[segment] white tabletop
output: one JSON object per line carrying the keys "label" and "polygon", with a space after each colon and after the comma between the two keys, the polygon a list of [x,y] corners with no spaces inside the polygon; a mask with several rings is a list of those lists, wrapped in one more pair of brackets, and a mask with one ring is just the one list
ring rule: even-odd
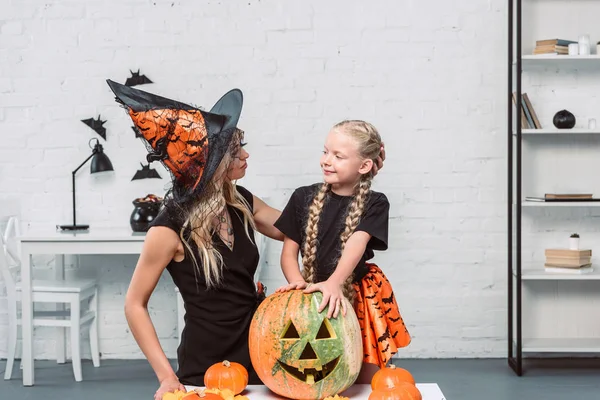
{"label": "white tabletop", "polygon": [[[251,400],[275,400],[284,399],[284,398],[273,393],[266,386],[260,385],[249,385],[242,395],[247,396]],[[422,395],[422,400],[446,400],[438,385],[435,383],[417,383],[416,385]],[[366,384],[357,384],[352,386],[340,395],[348,397],[352,400],[367,400],[369,395],[371,392],[371,386]],[[186,390],[189,391],[198,387],[186,386]]]}
{"label": "white tabletop", "polygon": [[145,240],[146,232],[134,232],[130,229],[121,227],[115,228],[96,228],[92,227],[88,230],[84,231],[65,231],[49,229],[38,229],[29,231],[18,237],[18,240],[25,242],[71,242],[75,241],[80,242],[105,241],[143,242]]}

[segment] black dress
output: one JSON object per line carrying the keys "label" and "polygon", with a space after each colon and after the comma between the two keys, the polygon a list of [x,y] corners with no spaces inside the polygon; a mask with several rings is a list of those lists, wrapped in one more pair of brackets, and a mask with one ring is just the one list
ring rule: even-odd
{"label": "black dress", "polygon": [[[218,288],[208,290],[203,275],[198,273],[187,251],[184,259],[178,263],[172,259],[167,268],[175,284],[179,289],[185,305],[185,324],[178,349],[178,367],[177,375],[181,383],[187,385],[204,386],[204,375],[207,369],[215,363],[227,360],[240,363],[249,371],[249,384],[262,384],[251,366],[248,345],[249,324],[258,304],[258,297],[254,277],[259,259],[258,251],[254,243],[254,232],[250,230],[252,241],[246,236],[242,213],[233,207],[228,206],[234,233],[234,247],[231,251],[221,240],[217,234],[213,235],[213,240],[223,259],[224,266],[222,283]],[[179,234],[182,223],[173,218],[163,210],[155,220],[152,226],[167,226]],[[253,195],[243,187],[236,188],[253,208]],[[197,249],[190,240],[198,261]]]}

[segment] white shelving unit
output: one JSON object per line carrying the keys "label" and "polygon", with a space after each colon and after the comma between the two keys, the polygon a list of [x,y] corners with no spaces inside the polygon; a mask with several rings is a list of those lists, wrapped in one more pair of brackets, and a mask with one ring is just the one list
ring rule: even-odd
{"label": "white shelving unit", "polygon": [[566,339],[556,338],[539,338],[535,339],[523,339],[523,352],[540,353],[600,353],[600,339],[594,338],[570,338]]}
{"label": "white shelving unit", "polygon": [[543,129],[522,129],[521,133],[526,136],[533,135],[563,135],[567,136],[572,135],[600,135],[600,129],[587,129],[583,128],[563,129],[554,129],[547,128]]}
{"label": "white shelving unit", "polygon": [[567,202],[552,202],[530,201],[522,201],[522,207],[568,207],[572,208],[587,207],[600,207],[600,202],[573,202],[575,201]]}
{"label": "white shelving unit", "polygon": [[541,281],[547,280],[552,281],[587,281],[600,280],[600,270],[595,269],[589,273],[583,274],[579,274],[557,273],[546,272],[542,269],[524,269],[521,274],[522,280]]}
{"label": "white shelving unit", "polygon": [[600,57],[596,54],[586,56],[584,55],[522,55],[522,63],[529,65],[537,64],[544,65],[558,64],[575,63],[581,64],[588,63],[600,62]]}
{"label": "white shelving unit", "polygon": [[[596,54],[596,42],[600,41],[600,25],[596,22],[600,11],[600,2],[581,0],[558,2],[547,0],[509,0],[509,26],[508,95],[509,123],[507,138],[509,144],[508,173],[509,254],[508,269],[509,288],[508,333],[509,340],[508,363],[518,376],[523,374],[523,361],[529,354],[556,353],[571,357],[583,353],[600,353],[600,263],[595,259],[600,253],[600,230],[594,221],[600,221],[599,202],[554,202],[526,201],[526,197],[540,197],[547,193],[593,193],[596,198],[600,196],[600,94],[600,54]],[[576,231],[586,237],[584,248],[591,248],[593,252],[592,265],[595,271],[585,274],[550,273],[544,270],[544,248],[566,247],[569,234]],[[576,41],[583,34],[589,34],[592,54],[587,56],[549,55],[532,55],[536,40],[559,38]],[[522,105],[514,106],[511,93],[527,94],[541,123],[542,129],[524,129],[520,127]],[[577,119],[574,129],[556,129],[551,122],[554,114],[563,109],[571,111]],[[588,128],[589,118],[596,118],[597,127]]]}

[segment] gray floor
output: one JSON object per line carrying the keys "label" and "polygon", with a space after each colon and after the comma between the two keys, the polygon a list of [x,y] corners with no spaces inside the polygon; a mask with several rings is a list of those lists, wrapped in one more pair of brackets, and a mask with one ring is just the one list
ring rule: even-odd
{"label": "gray floor", "polygon": [[[560,400],[571,399],[576,400],[600,400],[600,360],[561,360],[543,361],[531,360],[526,363],[526,370],[523,377],[517,377],[509,368],[505,360],[491,359],[411,360],[398,361],[397,364],[411,371],[419,383],[434,382],[439,384],[447,400],[516,400],[521,399]],[[9,399],[42,399],[46,400],[63,399],[105,400],[111,399],[150,400],[157,387],[153,373],[146,361],[102,360],[102,366],[96,370],[89,361],[84,361],[83,370],[84,381],[80,383],[74,382],[70,364],[58,365],[52,361],[36,361],[36,386],[25,388],[21,386],[21,372],[16,369],[11,381],[0,380],[0,400]],[[4,372],[5,362],[0,360],[0,371]]]}

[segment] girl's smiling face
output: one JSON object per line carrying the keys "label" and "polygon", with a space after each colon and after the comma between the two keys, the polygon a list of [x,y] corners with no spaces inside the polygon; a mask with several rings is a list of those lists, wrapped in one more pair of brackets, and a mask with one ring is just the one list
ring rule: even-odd
{"label": "girl's smiling face", "polygon": [[332,190],[338,194],[343,195],[352,195],[357,184],[362,176],[370,171],[373,165],[373,161],[364,159],[360,156],[358,144],[353,138],[339,129],[334,129],[329,132],[325,142],[323,154],[321,158],[320,163],[324,176],[324,181],[332,186]]}

